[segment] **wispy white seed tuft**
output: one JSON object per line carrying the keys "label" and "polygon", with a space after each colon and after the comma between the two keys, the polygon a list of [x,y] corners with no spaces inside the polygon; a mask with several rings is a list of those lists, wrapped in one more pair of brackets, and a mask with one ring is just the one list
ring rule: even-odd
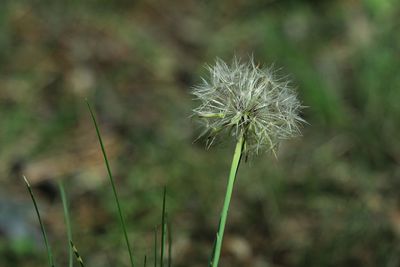
{"label": "wispy white seed tuft", "polygon": [[262,68],[255,64],[253,59],[243,63],[239,58],[234,58],[230,66],[220,59],[217,59],[215,65],[207,67],[210,73],[209,79],[203,79],[201,84],[193,88],[193,94],[202,103],[194,111],[194,115],[204,123],[205,131],[199,137],[207,136],[207,147],[211,146],[219,135],[226,132],[237,138],[243,136],[245,140],[244,153],[256,153],[267,150],[275,151],[281,140],[300,135],[300,124],[305,121],[298,115],[302,107],[295,91],[290,86],[288,81],[277,78],[272,68]]}

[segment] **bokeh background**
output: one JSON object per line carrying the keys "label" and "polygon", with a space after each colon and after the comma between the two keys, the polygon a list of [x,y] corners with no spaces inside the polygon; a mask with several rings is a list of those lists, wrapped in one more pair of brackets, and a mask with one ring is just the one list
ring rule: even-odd
{"label": "bokeh background", "polygon": [[192,143],[200,131],[190,117],[194,103],[189,89],[207,75],[204,64],[213,63],[216,57],[229,61],[235,55],[245,58],[253,54],[256,61],[267,66],[273,64],[292,80],[306,109],[302,115],[310,124],[304,126],[302,137],[286,142],[281,148],[276,159],[270,154],[261,155],[242,165],[234,194],[226,235],[221,266],[285,267],[290,266],[318,267],[323,266],[400,266],[400,3],[394,0],[285,1],[237,0],[208,1],[182,0],[158,1],[104,1],[1,0],[0,9],[0,266],[46,266],[46,254],[31,201],[20,175],[27,175],[36,193],[58,266],[66,266],[67,248],[65,229],[57,180],[64,181],[70,202],[74,240],[88,266],[128,266],[128,257],[120,230],[112,193],[102,160],[94,129],[85,102],[86,97],[96,111],[116,178],[137,262],[141,263],[146,253],[152,263],[153,228],[160,224],[163,185],[167,186],[168,215],[173,234],[173,266],[206,266],[210,254],[223,197],[234,144],[226,141],[207,151],[202,142]]}

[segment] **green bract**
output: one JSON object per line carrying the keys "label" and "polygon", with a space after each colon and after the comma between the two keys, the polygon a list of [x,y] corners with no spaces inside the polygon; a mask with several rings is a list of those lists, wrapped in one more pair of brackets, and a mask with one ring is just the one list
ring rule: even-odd
{"label": "green bract", "polygon": [[243,135],[245,140],[244,153],[253,152],[257,153],[263,150],[274,150],[279,144],[280,140],[289,138],[300,134],[299,124],[305,121],[299,116],[299,112],[302,107],[295,91],[289,86],[289,82],[276,78],[272,69],[262,68],[256,65],[252,59],[245,63],[235,57],[230,66],[218,58],[214,66],[207,66],[210,73],[210,79],[202,79],[202,83],[193,89],[193,93],[201,103],[194,111],[195,115],[201,119],[205,126],[205,130],[201,136],[208,136],[207,147],[211,146],[214,141],[221,133],[226,132],[238,138]]}

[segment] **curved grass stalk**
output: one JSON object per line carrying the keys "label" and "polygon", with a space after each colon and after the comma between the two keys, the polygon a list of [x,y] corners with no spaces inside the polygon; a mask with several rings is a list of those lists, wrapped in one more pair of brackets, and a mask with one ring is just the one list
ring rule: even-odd
{"label": "curved grass stalk", "polygon": [[121,227],[122,228],[126,243],[130,259],[131,267],[134,267],[134,260],[126,228],[126,225],[122,210],[120,203],[115,185],[114,180],[109,163],[108,159],[102,139],[98,125],[95,117],[91,107],[88,101],[86,100],[87,105],[91,115],[96,131],[99,143],[101,148],[109,178],[112,188],[116,204],[119,216]]}
{"label": "curved grass stalk", "polygon": [[154,267],[157,267],[157,262],[158,250],[157,241],[158,243],[157,238],[157,227],[155,227],[154,230]]}
{"label": "curved grass stalk", "polygon": [[77,260],[79,263],[81,267],[85,267],[85,266],[83,262],[82,258],[79,253],[76,247],[72,241],[73,240],[70,240],[70,244],[73,251],[75,255]]}
{"label": "curved grass stalk", "polygon": [[25,176],[23,176],[23,178],[24,180],[32,200],[38,219],[41,229],[42,234],[45,244],[47,252],[48,259],[49,265],[50,267],[54,267],[55,266],[54,262],[50,245],[48,241],[48,240],[44,225],[42,221],[38,207],[33,193],[29,182]]}
{"label": "curved grass stalk", "polygon": [[[59,181],[58,185],[60,190],[63,207],[64,219],[67,231],[67,236],[68,240],[72,240],[72,231],[71,226],[69,213],[68,208],[68,204],[64,186],[62,181]],[[69,243],[68,246],[68,265],[69,267],[73,267],[73,249],[71,245]]]}
{"label": "curved grass stalk", "polygon": [[166,225],[165,221],[166,213],[166,187],[164,187],[163,196],[162,212],[161,227],[161,248],[160,263],[160,267],[164,267],[164,257],[165,249]]}
{"label": "curved grass stalk", "polygon": [[170,223],[167,223],[167,227],[168,241],[168,267],[171,267],[172,265],[172,228]]}

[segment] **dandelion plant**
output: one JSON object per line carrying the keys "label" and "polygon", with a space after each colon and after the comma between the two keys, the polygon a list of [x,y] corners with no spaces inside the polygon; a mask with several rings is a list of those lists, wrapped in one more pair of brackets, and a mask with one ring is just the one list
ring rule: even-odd
{"label": "dandelion plant", "polygon": [[204,131],[199,137],[207,137],[207,148],[211,146],[217,138],[223,135],[229,135],[235,139],[236,145],[234,153],[221,215],[212,258],[209,266],[214,267],[218,266],[230,202],[238,169],[243,155],[256,154],[262,151],[271,151],[276,155],[276,150],[280,142],[285,139],[300,135],[300,124],[304,121],[299,115],[301,104],[294,89],[290,87],[289,82],[276,77],[276,73],[270,68],[264,68],[257,66],[251,58],[249,62],[244,62],[234,57],[233,63],[229,65],[217,58],[215,65],[207,67],[210,73],[210,79],[202,79],[202,83],[194,88],[192,93],[200,103],[200,106],[194,109],[194,114],[204,125]]}

